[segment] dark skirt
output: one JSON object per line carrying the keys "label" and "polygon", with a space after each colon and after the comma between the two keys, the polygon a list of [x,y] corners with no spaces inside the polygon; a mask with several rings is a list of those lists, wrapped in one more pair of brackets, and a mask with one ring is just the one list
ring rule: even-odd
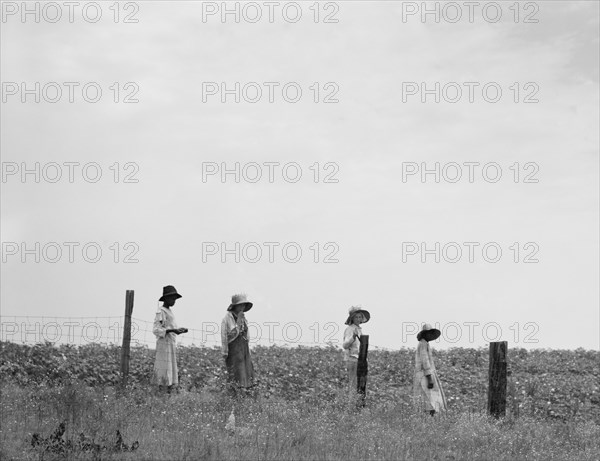
{"label": "dark skirt", "polygon": [[236,387],[243,387],[245,388],[253,386],[254,375],[254,371],[251,359],[248,340],[240,336],[239,336],[228,345],[228,355],[226,359],[226,364],[230,383]]}

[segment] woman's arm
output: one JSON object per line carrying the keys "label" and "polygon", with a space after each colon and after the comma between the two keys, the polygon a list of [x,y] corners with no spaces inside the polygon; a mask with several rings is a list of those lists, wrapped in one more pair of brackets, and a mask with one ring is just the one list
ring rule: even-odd
{"label": "woman's arm", "polygon": [[158,338],[164,338],[169,331],[165,328],[165,321],[164,314],[161,308],[156,314],[153,326],[153,334]]}
{"label": "woman's arm", "polygon": [[428,348],[428,344],[423,341],[419,341],[418,346],[418,352],[422,368],[425,375],[430,375],[432,370],[431,369],[431,364],[429,358]]}
{"label": "woman's arm", "polygon": [[246,339],[249,341],[250,339],[248,326],[247,321],[243,312],[241,312],[238,317],[238,319],[241,319],[241,324],[239,324],[238,331],[243,331]]}
{"label": "woman's arm", "polygon": [[351,325],[349,326],[348,326],[344,332],[344,335],[342,347],[345,349],[350,349],[355,340],[358,336],[355,331],[354,327]]}
{"label": "woman's arm", "polygon": [[221,326],[221,338],[222,354],[225,356],[229,355],[228,354],[228,320],[227,316],[223,318]]}

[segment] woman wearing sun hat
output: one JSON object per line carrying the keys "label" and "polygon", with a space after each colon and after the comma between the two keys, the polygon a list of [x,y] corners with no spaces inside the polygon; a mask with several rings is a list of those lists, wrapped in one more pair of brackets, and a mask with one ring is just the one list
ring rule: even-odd
{"label": "woman wearing sun hat", "polygon": [[222,353],[227,369],[230,386],[230,390],[235,393],[236,387],[243,388],[253,387],[254,373],[249,347],[248,325],[244,313],[252,309],[253,303],[248,300],[246,294],[237,294],[232,296],[232,300],[227,309],[227,313],[223,319],[221,327]]}
{"label": "woman wearing sun hat", "polygon": [[189,331],[185,328],[178,328],[173,314],[171,310],[177,299],[182,297],[172,285],[168,285],[163,288],[163,295],[158,299],[164,303],[159,309],[156,314],[153,326],[153,333],[157,337],[156,350],[156,356],[154,368],[155,377],[161,390],[166,385],[169,393],[178,383],[178,375],[176,353],[176,336]]}
{"label": "woman wearing sun hat", "polygon": [[441,334],[440,330],[434,328],[429,324],[424,324],[421,331],[417,335],[418,344],[415,356],[414,395],[432,416],[437,412],[448,410],[445,395],[434,364],[430,342],[439,338]]}
{"label": "woman wearing sun hat", "polygon": [[348,389],[351,400],[355,399],[357,395],[357,369],[360,344],[360,338],[362,334],[361,324],[368,322],[370,319],[370,313],[366,310],[358,306],[352,306],[349,310],[349,314],[345,323],[347,326],[344,332],[343,342],[342,346],[344,350],[344,359],[347,365],[348,381]]}

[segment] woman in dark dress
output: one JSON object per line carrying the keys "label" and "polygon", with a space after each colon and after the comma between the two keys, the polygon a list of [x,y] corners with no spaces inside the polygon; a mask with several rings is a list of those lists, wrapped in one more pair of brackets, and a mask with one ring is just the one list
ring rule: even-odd
{"label": "woman in dark dress", "polygon": [[227,309],[227,313],[223,319],[221,327],[222,353],[227,368],[230,388],[232,393],[236,393],[237,388],[247,389],[253,386],[254,382],[254,372],[249,347],[248,325],[244,313],[251,309],[253,305],[244,294],[237,294],[232,297],[231,303]]}

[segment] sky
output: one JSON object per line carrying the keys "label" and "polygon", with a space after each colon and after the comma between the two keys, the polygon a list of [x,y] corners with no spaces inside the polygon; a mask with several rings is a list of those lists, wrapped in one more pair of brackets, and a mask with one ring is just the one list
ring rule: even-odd
{"label": "sky", "polygon": [[435,347],[486,347],[490,341],[506,340],[511,348],[600,349],[599,281],[599,5],[590,1],[546,1],[525,3],[499,2],[500,8],[475,9],[470,22],[468,8],[458,1],[461,17],[443,2],[426,3],[441,14],[421,16],[421,2],[278,2],[270,22],[266,3],[228,2],[228,8],[241,13],[221,16],[222,2],[142,2],[120,3],[117,18],[112,3],[100,3],[101,18],[93,7],[70,11],[63,1],[24,16],[19,2],[3,2],[1,29],[1,229],[2,250],[1,285],[2,340],[29,341],[52,340],[82,344],[115,336],[121,330],[126,290],[135,290],[133,341],[154,347],[151,326],[163,286],[173,284],[183,296],[173,308],[179,325],[191,329],[181,344],[217,345],[219,324],[234,293],[246,293],[255,306],[247,314],[254,343],[288,345],[340,344],[349,307],[359,304],[372,314],[363,329],[373,347],[392,349],[416,346],[415,334],[427,322],[443,331]]}

